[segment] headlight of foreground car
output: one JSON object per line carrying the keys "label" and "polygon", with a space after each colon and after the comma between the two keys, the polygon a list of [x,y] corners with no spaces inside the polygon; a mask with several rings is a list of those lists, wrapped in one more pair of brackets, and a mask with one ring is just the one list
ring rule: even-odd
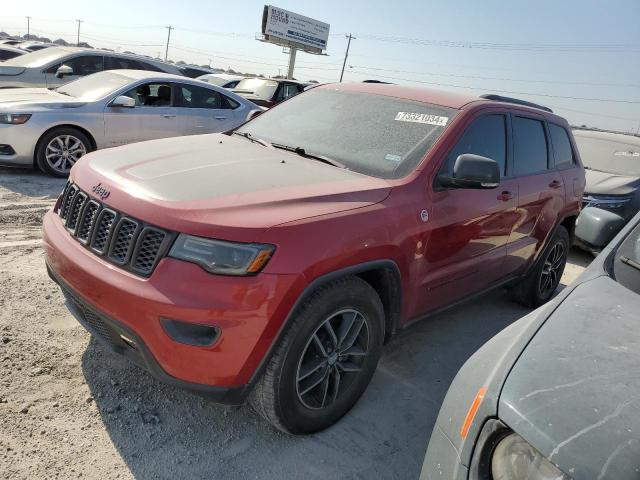
{"label": "headlight of foreground car", "polygon": [[631,201],[631,197],[627,196],[613,196],[591,195],[587,195],[583,199],[587,206],[600,208],[609,210],[610,209],[616,209],[621,208]]}
{"label": "headlight of foreground car", "polygon": [[510,480],[517,479],[540,480],[569,480],[571,479],[556,467],[521,437],[515,433],[511,433],[499,442],[493,453],[491,461],[491,471],[493,480]]}
{"label": "headlight of foreground car", "polygon": [[168,256],[197,264],[210,273],[228,275],[253,275],[258,273],[266,264],[272,255],[275,249],[274,245],[237,243],[215,240],[183,234],[179,234]]}
{"label": "headlight of foreground car", "polygon": [[26,123],[31,117],[31,114],[0,114],[0,124],[8,124],[17,125]]}

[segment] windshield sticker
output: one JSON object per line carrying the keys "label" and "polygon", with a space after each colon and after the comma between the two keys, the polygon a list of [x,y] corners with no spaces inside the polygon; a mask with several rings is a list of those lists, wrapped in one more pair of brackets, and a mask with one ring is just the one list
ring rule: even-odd
{"label": "windshield sticker", "polygon": [[636,157],[640,157],[640,152],[632,151],[617,151],[613,153],[616,156],[621,156]]}
{"label": "windshield sticker", "polygon": [[265,86],[271,87],[276,86],[278,86],[278,83],[276,82],[271,81],[267,81],[265,84]]}
{"label": "windshield sticker", "polygon": [[389,161],[396,162],[396,163],[401,162],[402,158],[402,156],[393,154],[386,154],[384,158]]}
{"label": "windshield sticker", "polygon": [[440,126],[446,126],[448,121],[448,117],[426,114],[406,112],[398,112],[395,118],[396,121],[402,121],[404,122],[419,123]]}

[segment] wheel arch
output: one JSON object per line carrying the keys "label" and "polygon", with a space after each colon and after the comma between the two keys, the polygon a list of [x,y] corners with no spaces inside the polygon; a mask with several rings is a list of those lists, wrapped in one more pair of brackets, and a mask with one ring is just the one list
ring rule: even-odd
{"label": "wheel arch", "polygon": [[365,262],[340,269],[322,275],[310,282],[296,300],[286,317],[276,337],[253,374],[249,383],[251,387],[259,380],[287,329],[295,314],[299,308],[310,295],[320,287],[339,279],[349,276],[356,276],[368,283],[379,295],[383,305],[385,316],[385,342],[399,329],[402,300],[402,288],[400,270],[395,261],[388,259]]}
{"label": "wheel arch", "polygon": [[34,168],[38,168],[37,161],[37,153],[40,146],[44,137],[49,133],[54,130],[62,128],[69,128],[77,130],[84,134],[88,138],[91,143],[91,151],[97,150],[97,144],[94,135],[88,130],[84,127],[80,126],[76,124],[67,123],[63,123],[50,127],[41,134],[36,143],[33,155],[33,162]]}

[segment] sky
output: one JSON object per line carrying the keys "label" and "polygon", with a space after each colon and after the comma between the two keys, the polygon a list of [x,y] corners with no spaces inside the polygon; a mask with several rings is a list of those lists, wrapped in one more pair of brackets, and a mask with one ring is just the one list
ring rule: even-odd
{"label": "sky", "polygon": [[[310,2],[278,0],[275,5],[331,24],[326,56],[298,53],[294,75],[297,79],[338,82],[347,44],[346,33],[354,34],[344,74],[344,82],[377,79],[396,83],[477,94],[496,93],[520,98],[548,106],[574,124],[637,133],[640,128],[640,0],[538,0],[534,1],[462,0],[451,1],[411,0],[380,1],[376,0],[329,0]],[[264,3],[253,0],[229,1],[182,0],[174,3],[146,0],[111,0],[104,2],[81,0],[32,0],[24,3],[5,0],[0,17],[0,30],[13,34],[25,34],[29,15],[31,33],[76,42],[77,19],[82,19],[80,39],[94,46],[164,57],[168,25],[173,26],[168,54],[170,59],[266,75],[286,74],[288,57],[279,46],[257,41]]]}

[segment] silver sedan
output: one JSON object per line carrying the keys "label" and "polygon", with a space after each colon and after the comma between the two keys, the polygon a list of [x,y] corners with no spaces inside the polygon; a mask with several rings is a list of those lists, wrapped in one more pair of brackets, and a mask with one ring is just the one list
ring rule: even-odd
{"label": "silver sedan", "polygon": [[53,176],[66,176],[75,162],[89,151],[141,141],[176,136],[221,132],[232,130],[264,109],[239,96],[217,86],[171,74],[133,70],[114,70],[93,74],[53,90],[20,88],[0,90],[0,165],[35,166]]}

